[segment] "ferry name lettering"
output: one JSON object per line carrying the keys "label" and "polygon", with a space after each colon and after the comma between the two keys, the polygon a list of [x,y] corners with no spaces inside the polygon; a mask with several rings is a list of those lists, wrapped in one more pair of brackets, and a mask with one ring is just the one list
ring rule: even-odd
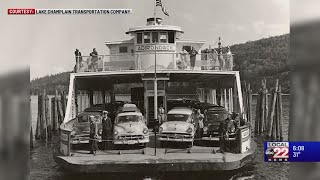
{"label": "ferry name lettering", "polygon": [[[156,45],[156,50],[159,51],[175,51],[175,49],[174,45]],[[137,51],[154,51],[155,46],[153,45],[137,45],[136,48]]]}

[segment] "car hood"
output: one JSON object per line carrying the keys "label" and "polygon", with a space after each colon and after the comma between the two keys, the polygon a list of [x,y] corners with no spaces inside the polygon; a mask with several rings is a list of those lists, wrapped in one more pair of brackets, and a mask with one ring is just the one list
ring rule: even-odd
{"label": "car hood", "polygon": [[193,127],[191,128],[194,129],[194,127],[191,123],[179,121],[169,121],[171,122],[166,122],[161,125],[162,129],[163,127],[163,132],[171,131],[172,132],[186,132],[189,127]]}
{"label": "car hood", "polygon": [[206,122],[204,126],[208,128],[208,131],[218,131],[219,130],[220,122],[221,121],[208,121],[210,122]]}
{"label": "car hood", "polygon": [[118,133],[129,134],[143,133],[143,130],[148,127],[143,123],[139,122],[129,122],[125,123],[120,123],[115,125],[114,129],[118,131]]}
{"label": "car hood", "polygon": [[[76,123],[74,127],[73,128],[74,133],[75,131],[75,135],[91,134],[90,133],[90,123]],[[100,123],[98,123],[98,130],[102,128],[102,124]]]}

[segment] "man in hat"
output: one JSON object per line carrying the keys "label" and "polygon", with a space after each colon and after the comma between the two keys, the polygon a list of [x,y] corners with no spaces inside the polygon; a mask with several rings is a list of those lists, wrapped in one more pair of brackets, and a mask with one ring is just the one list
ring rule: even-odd
{"label": "man in hat", "polygon": [[102,133],[103,147],[105,151],[107,149],[109,144],[108,140],[111,140],[112,132],[112,125],[111,118],[108,117],[108,111],[103,111],[102,126]]}
{"label": "man in hat", "polygon": [[90,54],[91,58],[91,70],[95,72],[98,70],[98,51],[97,53],[96,48],[93,48],[93,50]]}
{"label": "man in hat", "polygon": [[94,116],[90,116],[90,138],[89,142],[90,148],[90,154],[95,154],[98,149],[97,140],[97,124],[95,119]]}
{"label": "man in hat", "polygon": [[195,47],[192,47],[190,53],[189,51],[190,56],[190,60],[191,70],[193,70],[194,69],[196,60],[196,55],[199,53],[193,48]]}
{"label": "man in hat", "polygon": [[162,104],[161,104],[158,111],[159,111],[158,114],[158,119],[160,126],[165,120],[165,111]]}

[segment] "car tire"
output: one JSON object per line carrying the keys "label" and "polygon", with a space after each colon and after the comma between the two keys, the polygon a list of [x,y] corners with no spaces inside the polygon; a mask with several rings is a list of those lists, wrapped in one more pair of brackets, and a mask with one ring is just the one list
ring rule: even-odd
{"label": "car tire", "polygon": [[188,148],[192,148],[193,146],[193,142],[188,142],[187,145]]}
{"label": "car tire", "polygon": [[167,146],[167,142],[160,141],[159,143],[161,148],[166,148]]}

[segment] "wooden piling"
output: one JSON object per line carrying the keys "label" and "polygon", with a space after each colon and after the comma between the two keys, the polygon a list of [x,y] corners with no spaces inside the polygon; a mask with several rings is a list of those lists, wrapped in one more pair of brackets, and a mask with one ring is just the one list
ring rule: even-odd
{"label": "wooden piling", "polygon": [[30,132],[30,148],[33,148],[34,147],[33,142],[33,134],[32,125],[31,123]]}
{"label": "wooden piling", "polygon": [[62,107],[63,117],[65,114],[65,97],[64,90],[61,95],[61,103]]}
{"label": "wooden piling", "polygon": [[262,93],[261,89],[258,93],[257,99],[256,110],[256,117],[254,129],[255,129],[254,132],[259,134],[261,132],[259,131],[260,129],[259,125],[260,127],[261,113],[261,96],[262,98],[261,94]]}
{"label": "wooden piling", "polygon": [[47,124],[46,115],[46,101],[45,103],[46,97],[46,90],[43,90],[42,101],[42,108],[41,106],[42,112],[41,110],[42,114],[42,119],[43,125],[42,129],[43,133],[42,132],[43,136],[42,139],[44,140],[48,140]]}
{"label": "wooden piling", "polygon": [[252,101],[252,91],[250,86],[250,82],[248,85],[248,90],[247,95],[248,93],[247,98],[248,102],[247,107],[248,114],[247,118],[248,116],[248,121],[252,123],[252,119],[251,115],[252,115],[251,109]]}
{"label": "wooden piling", "polygon": [[[269,105],[269,100],[268,91],[265,87],[264,94],[264,117],[262,121],[263,131],[264,132],[268,131],[267,130],[268,120],[269,115],[268,117]],[[265,80],[265,84],[266,86],[266,82]]]}
{"label": "wooden piling", "polygon": [[52,128],[51,123],[50,112],[49,99],[46,95],[45,102],[45,115],[46,123],[47,135],[48,139],[51,139],[52,135],[51,137]]}
{"label": "wooden piling", "polygon": [[282,123],[282,113],[283,115],[282,106],[282,99],[281,86],[279,86],[278,92],[277,96],[278,94],[278,110],[279,126],[279,140],[283,141],[281,140],[283,140],[283,136]]}
{"label": "wooden piling", "polygon": [[62,107],[62,103],[61,100],[58,99],[58,112],[59,116],[58,114],[59,118],[59,126],[63,121],[64,119]]}
{"label": "wooden piling", "polygon": [[53,96],[51,99],[51,122],[52,132],[55,132],[57,130],[55,120],[55,116],[54,112],[55,106],[54,108],[55,102],[54,103],[55,100]]}
{"label": "wooden piling", "polygon": [[40,108],[40,99],[39,101],[40,95],[38,95],[38,107],[37,112],[38,112],[37,116],[36,131],[35,135],[35,139],[38,140],[40,139],[40,115],[41,117]]}
{"label": "wooden piling", "polygon": [[55,107],[54,111],[55,117],[54,115],[55,119],[55,126],[57,131],[59,128],[60,123],[59,123],[58,108],[58,92],[56,89],[55,93],[54,102],[54,109]]}
{"label": "wooden piling", "polygon": [[261,97],[261,107],[260,122],[260,126],[259,124],[260,130],[259,128],[260,133],[264,133],[265,131],[265,124],[264,126],[265,118],[265,114],[267,113],[266,110],[265,106],[266,102],[266,94],[265,96],[266,90],[265,83],[265,79],[263,79],[262,82]]}
{"label": "wooden piling", "polygon": [[42,98],[43,100],[43,94],[39,94],[38,99],[38,114],[40,127],[39,129],[40,139],[43,140],[44,138],[44,133],[43,129],[44,129],[43,117],[42,106],[43,108],[43,103]]}
{"label": "wooden piling", "polygon": [[275,110],[276,100],[277,98],[276,93],[278,89],[278,80],[277,78],[275,87],[274,89],[271,94],[272,94],[271,97],[270,108],[269,119],[269,123],[267,136],[270,137],[271,137],[272,133],[272,129],[274,124],[274,116]]}
{"label": "wooden piling", "polygon": [[257,131],[260,135],[262,132],[262,127],[263,117],[265,112],[264,111],[264,105],[265,101],[264,98],[263,89],[261,89],[258,95],[257,104],[257,114],[256,114],[258,122],[257,121],[258,125],[257,124],[258,128]]}
{"label": "wooden piling", "polygon": [[243,106],[245,117],[246,115],[246,120],[247,118],[247,92],[246,94],[247,86],[246,82],[245,80],[243,84],[244,84],[243,88],[244,87],[242,90],[243,98],[243,104],[244,108]]}

